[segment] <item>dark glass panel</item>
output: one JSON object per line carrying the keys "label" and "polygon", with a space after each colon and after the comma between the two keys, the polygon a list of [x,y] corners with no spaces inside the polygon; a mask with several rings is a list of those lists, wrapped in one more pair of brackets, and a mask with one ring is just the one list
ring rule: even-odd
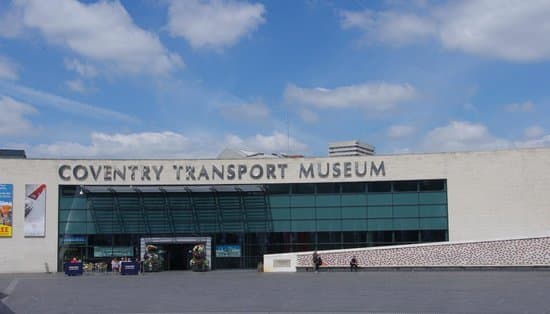
{"label": "dark glass panel", "polygon": [[320,184],[316,184],[317,192],[317,193],[321,194],[334,193],[339,193],[340,191],[340,184],[338,183],[318,183]]}
{"label": "dark glass panel", "polygon": [[91,246],[112,246],[113,244],[113,236],[111,235],[95,234],[97,235],[90,235],[88,238],[88,244]]}
{"label": "dark glass panel", "polygon": [[347,243],[345,242],[343,243],[343,247],[344,249],[355,248],[362,248],[366,247],[371,246],[373,245],[365,242],[351,242]]}
{"label": "dark glass panel", "polygon": [[217,244],[240,244],[241,242],[241,234],[239,233],[219,233],[215,235],[216,243]]}
{"label": "dark glass panel", "polygon": [[324,244],[318,244],[317,249],[318,250],[322,251],[323,250],[327,250],[342,249],[342,244],[338,243],[328,243]]}
{"label": "dark glass panel", "polygon": [[391,192],[391,182],[372,182],[368,183],[368,191],[371,192]]}
{"label": "dark glass panel", "polygon": [[64,196],[74,196],[78,195],[79,190],[77,186],[62,186],[60,187],[61,191],[61,195]]}
{"label": "dark glass panel", "polygon": [[257,268],[259,262],[263,262],[263,252],[262,254],[254,256],[250,256],[244,257],[244,267],[247,268]]}
{"label": "dark glass panel", "polygon": [[421,241],[424,242],[437,242],[446,241],[446,235],[447,231],[445,230],[422,230],[421,233]]}
{"label": "dark glass panel", "polygon": [[263,247],[263,246],[266,242],[266,233],[260,232],[256,233],[246,233],[245,236],[245,242],[247,246],[256,246]]}
{"label": "dark glass panel", "polygon": [[362,182],[348,182],[346,183],[342,183],[342,193],[364,193],[366,190],[366,183]]}
{"label": "dark glass panel", "polygon": [[407,243],[418,242],[419,238],[419,236],[418,231],[414,230],[410,230],[412,231],[395,231],[395,242],[403,242]]}
{"label": "dark glass panel", "polygon": [[419,182],[420,190],[421,191],[441,191],[445,190],[445,180],[425,180]]}
{"label": "dark glass panel", "polygon": [[313,232],[293,232],[292,235],[292,243],[314,243],[315,241],[315,233]]}
{"label": "dark glass panel", "polygon": [[315,189],[315,184],[306,183],[302,183],[300,184],[292,184],[292,194],[313,194]]}
{"label": "dark glass panel", "polygon": [[417,181],[398,181],[393,183],[393,191],[396,192],[413,191],[417,191]]}
{"label": "dark glass panel", "polygon": [[123,234],[119,234],[114,236],[114,245],[117,246],[129,246],[133,244],[133,236],[131,235]]}
{"label": "dark glass panel", "polygon": [[270,194],[289,194],[290,192],[290,185],[288,184],[270,184],[272,185],[267,185],[267,189]]}
{"label": "dark glass panel", "polygon": [[377,243],[388,244],[393,242],[392,231],[372,231],[367,234],[369,243],[370,242]]}
{"label": "dark glass panel", "polygon": [[267,243],[271,244],[275,244],[290,243],[292,238],[292,234],[289,232],[273,232],[268,234],[267,235]]}
{"label": "dark glass panel", "polygon": [[293,244],[292,247],[292,251],[294,252],[298,252],[311,251],[315,250],[315,246],[314,243],[304,243],[300,244]]}
{"label": "dark glass panel", "polygon": [[291,244],[273,244],[266,246],[266,254],[285,253],[291,252]]}
{"label": "dark glass panel", "polygon": [[341,232],[319,232],[317,233],[318,239],[318,243],[340,243],[341,241]]}
{"label": "dark glass panel", "polygon": [[346,243],[357,243],[366,242],[367,240],[367,232],[361,231],[354,231],[352,232],[343,232],[343,242]]}
{"label": "dark glass panel", "polygon": [[244,247],[243,256],[249,257],[252,256],[260,256],[264,254],[264,246],[252,245],[248,245]]}

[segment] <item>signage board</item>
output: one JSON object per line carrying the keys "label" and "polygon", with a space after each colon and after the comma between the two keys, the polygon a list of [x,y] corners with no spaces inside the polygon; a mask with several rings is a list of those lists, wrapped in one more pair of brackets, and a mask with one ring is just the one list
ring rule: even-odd
{"label": "signage board", "polygon": [[12,237],[13,215],[13,184],[0,184],[0,237]]}
{"label": "signage board", "polygon": [[25,184],[25,202],[24,225],[24,233],[25,237],[41,237],[45,236],[45,227],[46,205],[46,184]]}
{"label": "signage board", "polygon": [[109,246],[108,247],[100,246],[94,246],[94,257],[133,257],[134,255],[132,246],[117,246],[113,247]]}
{"label": "signage board", "polygon": [[240,245],[216,245],[216,256],[217,258],[224,257],[241,257],[241,249]]}

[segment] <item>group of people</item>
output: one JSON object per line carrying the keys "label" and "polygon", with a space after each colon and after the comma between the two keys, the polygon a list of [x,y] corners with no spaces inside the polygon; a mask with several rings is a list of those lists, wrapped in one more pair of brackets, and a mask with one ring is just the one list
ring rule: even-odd
{"label": "group of people", "polygon": [[123,257],[120,259],[117,257],[116,257],[112,259],[111,264],[111,268],[113,273],[120,273],[121,271],[121,267],[123,262],[130,262],[134,261],[132,259],[127,257]]}
{"label": "group of people", "polygon": [[[320,266],[324,264],[323,263],[321,256],[315,250],[312,256],[312,261],[316,272],[318,271]],[[356,257],[357,256],[353,256],[350,261],[349,263],[350,267],[350,271],[357,271],[358,269],[358,261]]]}

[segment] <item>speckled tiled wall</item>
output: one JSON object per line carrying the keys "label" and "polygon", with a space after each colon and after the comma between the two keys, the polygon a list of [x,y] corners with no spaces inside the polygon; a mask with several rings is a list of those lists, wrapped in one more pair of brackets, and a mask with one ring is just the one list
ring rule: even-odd
{"label": "speckled tiled wall", "polygon": [[[394,266],[409,267],[432,266],[528,266],[541,265],[550,266],[550,237],[494,241],[459,243],[417,245],[396,247],[371,248],[322,252],[318,252],[328,267],[347,267],[352,256],[356,256],[360,267],[389,267]],[[297,255],[297,267],[312,267],[311,253]]]}

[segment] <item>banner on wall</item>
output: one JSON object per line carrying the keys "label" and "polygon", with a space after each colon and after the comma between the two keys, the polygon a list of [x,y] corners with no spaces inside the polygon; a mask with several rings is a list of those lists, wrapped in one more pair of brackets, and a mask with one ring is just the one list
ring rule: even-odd
{"label": "banner on wall", "polygon": [[94,257],[133,257],[134,253],[133,254],[134,251],[132,246],[120,246],[110,247],[94,246]]}
{"label": "banner on wall", "polygon": [[25,184],[25,213],[24,235],[27,237],[36,237],[45,236],[45,224],[46,202],[46,184]]}
{"label": "banner on wall", "polygon": [[216,256],[217,258],[224,257],[240,257],[241,255],[241,249],[240,245],[217,245],[216,248]]}
{"label": "banner on wall", "polygon": [[12,210],[13,204],[13,184],[0,184],[0,237],[11,237],[12,235],[13,214]]}

